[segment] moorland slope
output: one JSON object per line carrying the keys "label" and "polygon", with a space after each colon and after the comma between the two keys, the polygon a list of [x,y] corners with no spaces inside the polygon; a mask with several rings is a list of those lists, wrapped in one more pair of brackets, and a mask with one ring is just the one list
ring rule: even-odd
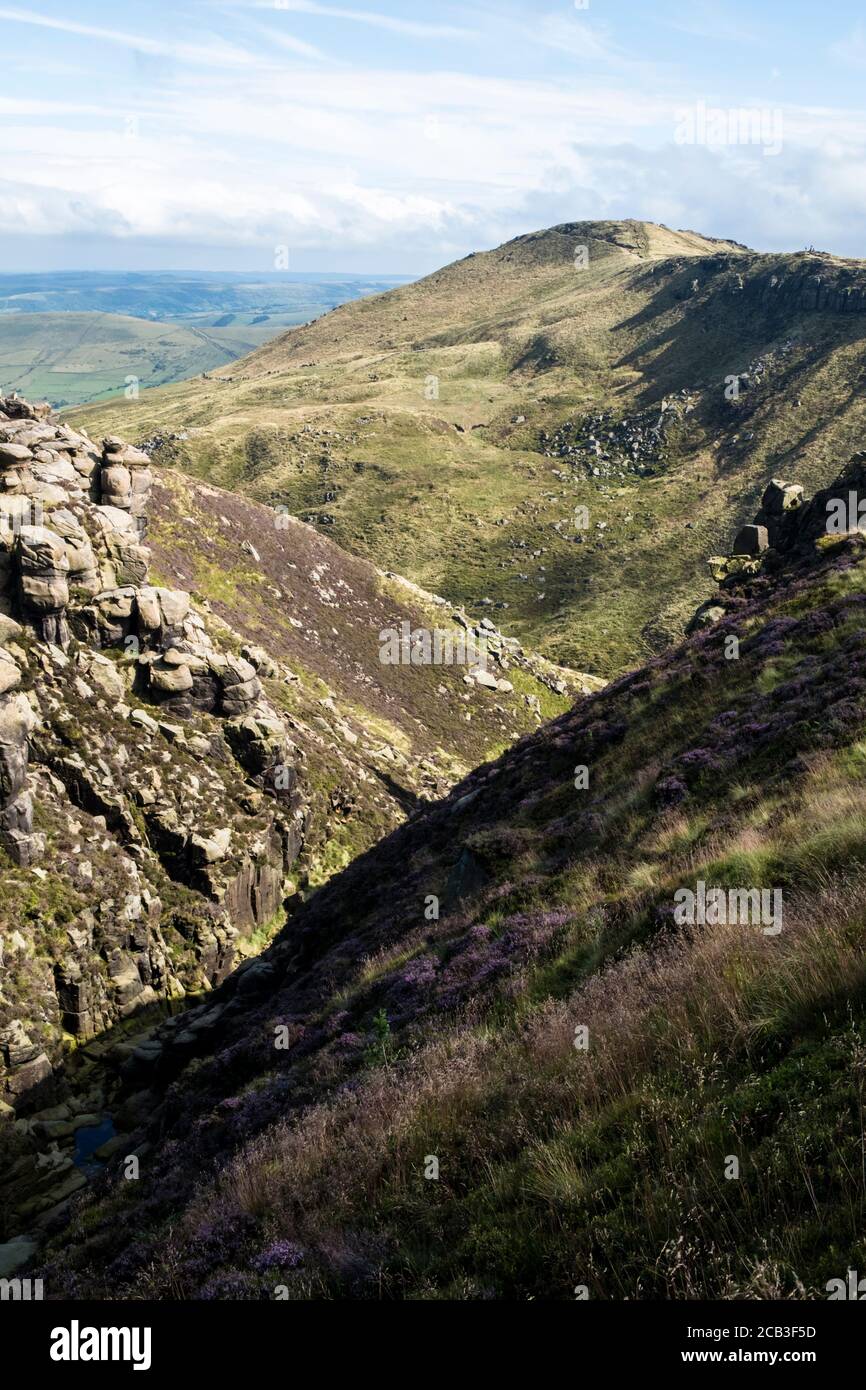
{"label": "moorland slope", "polygon": [[866,352],[866,265],[819,252],[761,255],[745,247],[641,222],[581,222],[536,232],[452,264],[420,281],[337,309],[212,376],[82,412],[81,421],[153,442],[158,458],[309,519],[348,549],[472,606],[489,599],[507,631],[559,662],[608,677],[673,641],[703,591],[705,562],[754,511],[769,476],[796,476],[812,489],[830,483],[863,434]]}
{"label": "moorland slope", "polygon": [[[770,555],[721,585],[718,620],[524,739],[355,861],[298,911],[261,960],[262,978],[230,978],[199,1017],[163,1025],[129,1083],[149,1121],[121,1149],[142,1154],[141,1181],[124,1181],[119,1170],[56,1231],[42,1273],[57,1296],[192,1298],[817,1298],[863,1263],[862,1093],[866,1034],[864,727],[866,723],[866,552],[862,534],[827,536],[825,494],[786,519]],[[683,892],[700,895],[701,885],[758,909],[677,915]],[[866,468],[861,454],[836,484],[866,505]]]}

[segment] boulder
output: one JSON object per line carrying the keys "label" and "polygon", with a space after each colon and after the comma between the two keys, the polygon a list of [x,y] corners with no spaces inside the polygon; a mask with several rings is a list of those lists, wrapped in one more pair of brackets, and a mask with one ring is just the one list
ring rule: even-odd
{"label": "boulder", "polygon": [[131,503],[130,507],[131,515],[137,518],[141,518],[145,516],[152,486],[153,476],[149,468],[141,467],[134,467],[131,471]]}
{"label": "boulder", "polygon": [[136,594],[138,626],[142,636],[163,631],[180,630],[189,612],[190,596],[186,591],[161,588],[149,585],[143,585]]}
{"label": "boulder", "polygon": [[31,450],[24,445],[12,442],[0,441],[0,466],[15,466],[21,463],[27,462],[32,458]]}
{"label": "boulder", "polygon": [[121,701],[125,697],[126,687],[122,676],[116,665],[109,659],[95,652],[91,657],[87,668],[88,678],[98,689],[114,703]]}
{"label": "boulder", "polygon": [[778,478],[774,478],[770,481],[762,497],[761,509],[770,516],[780,516],[785,512],[797,509],[803,505],[804,499],[804,490],[801,484],[790,483]]}
{"label": "boulder", "polygon": [[190,851],[193,863],[198,864],[210,864],[226,858],[231,841],[231,827],[223,827],[207,834],[192,833],[189,841]]}
{"label": "boulder", "polygon": [[244,713],[255,705],[261,696],[262,690],[258,680],[255,676],[249,680],[223,688],[221,700],[222,711],[227,717],[231,718]]}
{"label": "boulder", "polygon": [[701,604],[696,610],[685,630],[687,634],[703,630],[713,625],[726,616],[726,609],[715,600],[710,599]]}
{"label": "boulder", "polygon": [[12,640],[20,639],[23,634],[23,629],[21,625],[9,616],[0,614],[0,644],[4,644]]}
{"label": "boulder", "polygon": [[217,665],[219,674],[224,687],[228,687],[243,683],[248,683],[256,678],[256,671],[254,666],[244,659],[230,655],[219,659]]}
{"label": "boulder", "polygon": [[241,655],[247,662],[253,666],[260,677],[269,678],[274,678],[279,674],[277,665],[270,656],[262,647],[248,644],[241,647]]}
{"label": "boulder", "polygon": [[100,496],[102,505],[129,511],[132,503],[132,481],[129,469],[120,463],[103,464],[100,473]]}
{"label": "boulder", "polygon": [[159,662],[151,665],[149,669],[150,684],[153,689],[161,694],[179,694],[192,689],[193,683],[193,677],[187,665],[176,665],[163,662]]}
{"label": "boulder", "polygon": [[297,751],[280,720],[252,716],[248,714],[230,720],[225,726],[225,737],[240,763],[252,777],[260,779],[273,768],[279,765],[292,770],[284,779],[287,783],[286,790],[292,790],[296,780],[293,767]]}
{"label": "boulder", "polygon": [[468,677],[472,682],[481,687],[493,690],[498,688],[497,678],[490,673],[480,668],[471,668],[468,673]]}
{"label": "boulder", "polygon": [[74,514],[66,509],[56,509],[51,516],[51,527],[64,541],[68,563],[68,583],[73,586],[90,594],[98,593],[100,586],[97,563],[89,536]]}
{"label": "boulder", "polygon": [[130,720],[154,735],[159,732],[159,727],[156,721],[143,709],[138,708],[131,710]]}
{"label": "boulder", "polygon": [[17,664],[8,652],[0,647],[0,697],[20,683],[21,671]]}
{"label": "boulder", "polygon": [[68,644],[68,632],[63,612],[69,601],[68,580],[69,562],[64,541],[54,532],[45,527],[23,526],[18,533],[15,550],[20,600],[25,613],[30,613],[41,639],[62,647]]}
{"label": "boulder", "polygon": [[190,596],[186,591],[161,588],[156,590],[160,610],[162,627],[173,628],[180,627],[189,612]]}
{"label": "boulder", "polygon": [[768,532],[765,526],[754,524],[750,524],[742,527],[736,536],[733,545],[733,555],[739,556],[743,555],[753,557],[758,555],[769,548]]}

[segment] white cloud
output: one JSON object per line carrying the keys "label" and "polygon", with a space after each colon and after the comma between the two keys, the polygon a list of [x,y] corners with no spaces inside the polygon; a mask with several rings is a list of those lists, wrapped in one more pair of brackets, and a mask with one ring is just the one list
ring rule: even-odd
{"label": "white cloud", "polygon": [[264,40],[266,44],[302,57],[318,59],[324,59],[325,55],[322,50],[307,42],[273,29],[269,26],[258,24],[248,26],[251,30]]}
{"label": "white cloud", "polygon": [[[611,71],[567,77],[494,77],[457,71],[415,71],[386,67],[291,63],[269,37],[263,57],[226,66],[197,62],[176,73],[170,63],[131,89],[118,84],[37,87],[30,82],[0,98],[0,113],[8,117],[2,165],[10,196],[0,203],[0,232],[19,232],[30,215],[33,235],[78,235],[89,226],[110,237],[188,244],[193,264],[196,245],[253,248],[263,258],[276,243],[320,253],[322,266],[344,267],[361,251],[378,267],[420,268],[550,222],[605,216],[650,218],[768,246],[785,246],[791,237],[851,252],[865,202],[866,112],[817,105],[783,106],[783,151],[768,159],[760,147],[685,148],[674,143],[679,115],[701,97],[686,78],[665,80],[619,57],[580,16],[565,27],[538,25],[541,42],[570,42],[576,25],[592,64],[610,55]],[[244,51],[216,39],[199,52]],[[119,33],[116,42],[161,44]],[[107,32],[71,22],[73,32]],[[255,19],[242,40],[251,44]]]}
{"label": "white cloud", "polygon": [[408,19],[375,12],[318,3],[318,0],[228,0],[228,3],[240,8],[276,10],[284,12],[305,14],[330,20],[339,19],[361,24],[408,37],[442,39],[468,39],[478,37],[477,33],[462,27],[423,20]]}
{"label": "white cloud", "polygon": [[740,17],[732,13],[731,7],[727,0],[689,0],[685,14],[673,20],[661,19],[666,26],[677,31],[715,42],[729,42],[754,44],[760,42],[765,37],[751,21],[744,22]]}
{"label": "white cloud", "polygon": [[144,54],[177,59],[191,63],[217,67],[247,65],[256,61],[252,55],[241,49],[220,40],[204,45],[187,43],[173,39],[167,42],[145,36],[53,17],[22,9],[0,7],[0,20],[48,29],[119,45]]}
{"label": "white cloud", "polygon": [[844,250],[834,229],[866,211],[866,117],[821,108],[785,110],[785,145],[780,156],[766,159],[759,147],[737,146],[716,150],[674,144],[676,107],[665,99],[596,84],[576,90],[539,83],[471,79],[461,74],[389,74],[387,80],[350,72],[326,87],[310,72],[286,76],[276,69],[222,81],[202,75],[167,93],[151,95],[151,109],[142,111],[137,139],[126,137],[120,112],[91,129],[72,129],[63,103],[36,103],[41,122],[30,121],[25,109],[3,159],[9,195],[0,199],[0,232],[79,233],[86,227],[120,238],[145,237],[205,246],[247,246],[263,260],[278,243],[320,254],[323,264],[344,265],[365,248],[380,267],[393,255],[420,268],[550,222],[597,217],[645,217],[766,246],[788,246],[791,238]]}

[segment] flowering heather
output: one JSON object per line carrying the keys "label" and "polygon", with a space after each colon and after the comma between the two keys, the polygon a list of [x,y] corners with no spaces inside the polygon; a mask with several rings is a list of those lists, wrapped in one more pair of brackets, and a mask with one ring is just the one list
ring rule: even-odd
{"label": "flowering heather", "polygon": [[275,1241],[251,1260],[252,1267],[258,1271],[265,1271],[278,1267],[292,1269],[296,1268],[303,1263],[305,1253],[302,1247],[289,1240],[281,1239]]}
{"label": "flowering heather", "polygon": [[261,1300],[270,1297],[269,1291],[264,1288],[260,1282],[241,1272],[231,1271],[204,1282],[198,1294],[198,1298],[207,1301],[222,1301]]}
{"label": "flowering heather", "polygon": [[677,761],[679,766],[688,774],[694,775],[718,770],[721,765],[719,756],[707,748],[691,749],[679,757]]}
{"label": "flowering heather", "polygon": [[[821,1227],[832,1233],[833,1259],[858,1261],[862,1240],[858,1077],[866,1051],[861,959],[866,900],[859,871],[866,807],[860,740],[866,727],[866,604],[837,591],[847,568],[824,557],[728,592],[731,616],[588,699],[466,779],[450,798],[421,807],[404,826],[298,906],[287,931],[267,950],[278,980],[266,996],[246,1001],[229,979],[213,1001],[228,1003],[214,1047],[176,1075],[148,1132],[154,1155],[135,1194],[117,1185],[136,1222],[133,1246],[111,1206],[114,1185],[69,1219],[67,1265],[48,1247],[57,1291],[102,1297],[114,1281],[150,1297],[270,1298],[281,1274],[328,1297],[572,1297],[577,1261],[597,1297],[698,1297],[815,1296],[829,1277],[803,1162],[822,1172]],[[783,881],[786,930],[775,940],[739,929],[677,928],[673,902],[678,887],[716,878],[728,885]],[[767,1181],[719,1186],[719,1173],[741,1144]],[[487,879],[446,895],[463,854],[482,861]],[[719,633],[736,629],[742,639],[738,660],[725,660]],[[668,1250],[666,1233],[677,1236],[677,1212],[687,1213],[689,1243]],[[274,1049],[274,1024],[291,1022],[291,1048]],[[590,788],[574,787],[574,763],[590,765]],[[589,1060],[574,1045],[579,1024],[589,1027]],[[427,895],[442,897],[439,917],[425,918]],[[424,1170],[433,1157],[442,1165],[436,1182]]]}
{"label": "flowering heather", "polygon": [[658,803],[663,806],[674,806],[685,800],[688,794],[688,789],[685,783],[680,778],[673,776],[668,776],[658,780],[655,787],[655,793]]}
{"label": "flowering heather", "polygon": [[570,915],[565,909],[518,914],[505,920],[495,932],[483,923],[473,926],[445,963],[437,979],[436,996],[447,1007],[454,1007],[464,999],[485,989],[502,976],[511,972],[524,963],[543,954],[550,946],[556,934],[569,920]]}

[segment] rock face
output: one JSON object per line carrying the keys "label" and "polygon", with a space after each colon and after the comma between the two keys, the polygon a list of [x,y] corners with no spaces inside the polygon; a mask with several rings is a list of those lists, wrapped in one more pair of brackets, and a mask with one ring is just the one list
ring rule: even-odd
{"label": "rock face", "polygon": [[261,683],[278,669],[262,649],[250,650],[256,662],[216,644],[187,592],[149,583],[146,513],[153,480],[148,455],[111,437],[96,446],[86,435],[54,423],[47,409],[0,396],[0,929],[0,1114],[32,1112],[54,1090],[63,1095],[63,1036],[70,1035],[84,1045],[143,1008],[219,984],[243,953],[243,939],[273,921],[289,888],[288,873],[303,844],[306,816],[296,768],[297,750]]}
{"label": "rock face", "polygon": [[125,583],[141,583],[147,575],[147,553],[143,546],[146,509],[153,478],[147,456],[110,438],[98,449],[86,435],[50,421],[49,414],[13,397],[0,399],[0,533],[0,612],[17,611],[43,640],[66,649],[69,639],[67,616],[71,592],[93,594]]}
{"label": "rock face", "polygon": [[6,693],[0,699],[0,843],[15,864],[26,866],[39,855],[44,845],[43,837],[33,834],[33,802],[27,783],[29,736],[36,722],[36,716],[26,697],[19,693]]}
{"label": "rock face", "polygon": [[[743,526],[735,536],[730,556],[712,556],[709,561],[710,571],[722,590],[732,590],[760,574],[776,572],[788,560],[814,556],[816,547],[844,542],[852,538],[861,541],[866,533],[866,450],[853,455],[834,483],[807,500],[802,485],[775,478],[767,484],[754,523]],[[686,627],[687,634],[698,631],[726,616],[727,609],[716,599],[709,599],[700,605]]]}
{"label": "rock face", "polygon": [[866,278],[859,268],[835,266],[828,263],[821,264],[819,270],[804,269],[794,273],[780,271],[757,276],[748,283],[747,296],[764,308],[776,310],[783,308],[808,312],[821,311],[835,313],[866,313]]}

